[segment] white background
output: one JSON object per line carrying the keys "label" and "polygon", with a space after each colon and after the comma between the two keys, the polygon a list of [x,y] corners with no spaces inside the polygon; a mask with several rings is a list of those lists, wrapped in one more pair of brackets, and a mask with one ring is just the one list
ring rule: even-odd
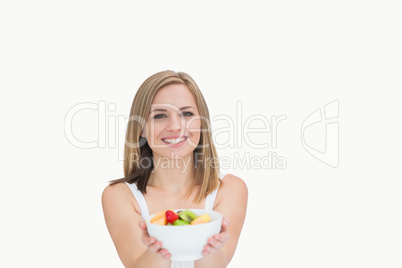
{"label": "white background", "polygon": [[[259,114],[266,117],[286,115],[287,119],[279,123],[276,148],[256,149],[246,145],[219,149],[219,156],[232,157],[235,152],[263,156],[269,151],[286,158],[286,169],[232,168],[226,171],[245,179],[249,190],[248,213],[239,244],[229,268],[258,267],[288,268],[299,267],[401,267],[402,234],[401,205],[401,155],[400,98],[402,65],[401,9],[395,1],[91,1],[2,1],[0,5],[1,169],[0,203],[1,219],[0,240],[1,250],[0,267],[122,267],[104,222],[100,199],[101,194],[108,181],[123,176],[122,150],[107,141],[103,148],[82,149],[71,144],[65,135],[65,118],[70,109],[81,102],[115,104],[116,110],[106,114],[112,118],[128,115],[135,92],[143,81],[153,73],[164,70],[185,71],[195,79],[205,96],[212,116],[227,115],[236,120],[237,101],[241,101],[243,119]],[[336,169],[312,157],[301,145],[301,124],[310,114],[335,100],[339,100],[339,165]],[[77,138],[83,141],[97,141],[99,132],[97,111],[85,110],[74,117],[72,128]],[[116,128],[104,121],[116,144],[125,138],[124,125]],[[269,134],[255,134],[253,139],[260,144],[270,140]],[[215,121],[213,128],[222,127]]]}

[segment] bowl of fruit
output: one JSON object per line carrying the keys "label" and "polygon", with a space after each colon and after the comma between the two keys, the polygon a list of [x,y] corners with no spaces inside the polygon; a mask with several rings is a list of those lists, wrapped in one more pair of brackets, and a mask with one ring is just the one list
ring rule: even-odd
{"label": "bowl of fruit", "polygon": [[152,215],[146,220],[147,229],[150,236],[153,237],[162,242],[163,246],[162,247],[167,249],[171,255],[171,260],[180,261],[190,261],[199,259],[203,257],[202,252],[204,247],[207,243],[207,239],[220,232],[222,221],[222,215],[215,211],[208,211],[201,209],[177,209],[175,210],[165,210]]}

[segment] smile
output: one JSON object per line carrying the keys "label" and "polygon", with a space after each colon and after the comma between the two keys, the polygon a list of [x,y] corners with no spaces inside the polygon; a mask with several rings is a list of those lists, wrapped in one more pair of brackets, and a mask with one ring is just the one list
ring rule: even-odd
{"label": "smile", "polygon": [[188,137],[179,137],[177,138],[166,138],[162,139],[163,142],[171,146],[173,145],[174,146],[179,146],[183,144],[184,142],[185,141],[186,141]]}

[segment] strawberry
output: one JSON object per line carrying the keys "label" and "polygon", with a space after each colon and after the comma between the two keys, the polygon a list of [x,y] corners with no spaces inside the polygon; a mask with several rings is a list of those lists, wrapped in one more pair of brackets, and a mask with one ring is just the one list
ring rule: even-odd
{"label": "strawberry", "polygon": [[167,223],[169,223],[173,224],[179,217],[174,211],[170,210],[166,210],[165,214],[166,216]]}

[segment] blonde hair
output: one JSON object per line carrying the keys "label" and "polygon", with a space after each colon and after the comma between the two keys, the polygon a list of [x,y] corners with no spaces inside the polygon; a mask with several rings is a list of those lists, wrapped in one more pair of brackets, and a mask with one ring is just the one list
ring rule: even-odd
{"label": "blonde hair", "polygon": [[[196,185],[200,186],[198,193],[193,201],[200,202],[210,193],[218,187],[220,179],[218,177],[219,168],[217,152],[212,139],[209,112],[204,98],[195,81],[187,74],[183,72],[163,71],[151,76],[142,83],[135,96],[131,107],[130,116],[127,128],[124,152],[124,178],[111,181],[112,185],[120,182],[135,183],[142,193],[146,193],[146,188],[153,166],[152,155],[152,151],[145,139],[140,137],[143,128],[151,110],[151,104],[158,90],[170,84],[185,84],[192,94],[195,100],[201,120],[200,142],[194,151],[194,161],[197,155],[202,155],[201,159],[197,159],[195,167],[195,178],[186,196],[188,198]],[[152,163],[147,167],[137,164],[147,159]],[[137,160],[132,158],[137,156]]]}

